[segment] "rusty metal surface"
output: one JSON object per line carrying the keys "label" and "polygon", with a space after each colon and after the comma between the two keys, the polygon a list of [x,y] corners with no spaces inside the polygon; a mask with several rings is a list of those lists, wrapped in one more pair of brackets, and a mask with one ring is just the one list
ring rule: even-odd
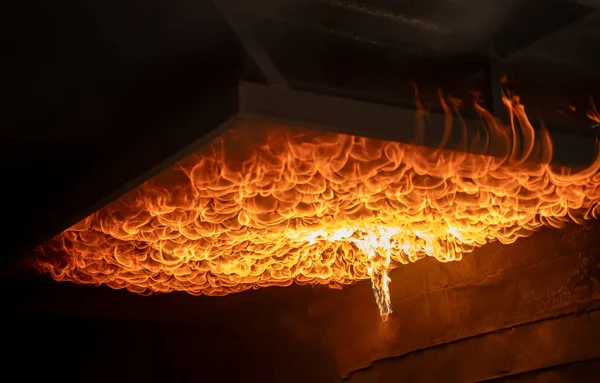
{"label": "rusty metal surface", "polygon": [[552,366],[600,357],[600,347],[596,344],[600,339],[600,310],[549,319],[541,322],[532,323],[441,346],[426,349],[401,358],[382,361],[371,368],[352,375],[348,381],[352,383],[414,381],[475,382],[488,380],[504,376],[535,370],[541,370]]}
{"label": "rusty metal surface", "polygon": [[507,246],[492,243],[475,251],[458,263],[442,264],[428,259],[396,269],[390,275],[392,282],[390,287],[394,312],[387,322],[381,322],[374,304],[368,301],[372,294],[368,283],[361,283],[338,292],[323,293],[322,299],[314,299],[310,308],[312,317],[328,328],[326,342],[333,348],[342,376],[369,366],[373,361],[409,354],[418,350],[536,321],[585,309],[600,300],[600,254],[597,250],[600,244],[597,234],[600,227],[596,223],[584,228],[571,226],[561,231],[546,230]]}
{"label": "rusty metal surface", "polygon": [[499,383],[539,383],[562,382],[596,383],[600,374],[600,358],[596,358],[577,362],[559,365],[553,367],[521,374],[513,375],[501,378],[490,380],[490,382]]}
{"label": "rusty metal surface", "polygon": [[[331,382],[335,378],[374,365],[377,371],[380,360],[391,358],[381,379],[409,374],[442,374],[445,368],[421,368],[435,360],[447,361],[458,375],[485,379],[584,359],[593,356],[597,349],[596,332],[597,318],[592,325],[578,315],[600,304],[600,235],[599,223],[582,226],[571,225],[560,231],[547,229],[508,246],[493,244],[482,247],[459,262],[444,264],[429,259],[395,269],[391,274],[391,290],[394,312],[387,323],[381,322],[368,280],[339,290],[305,287],[269,288],[218,298],[170,294],[145,297],[105,288],[85,287],[68,284],[7,283],[2,285],[4,308],[9,312],[21,315],[84,318],[131,323],[150,321],[160,326],[212,326],[215,320],[236,327],[239,334],[256,334],[255,338],[239,338],[239,342],[256,342],[279,356],[270,368],[279,381],[284,381],[288,374],[307,377],[316,382]],[[545,342],[555,342],[556,347],[543,358],[530,359],[540,347],[540,331]],[[499,354],[481,354],[480,368],[471,367],[481,347],[498,350]],[[523,351],[499,361],[493,358],[514,348]],[[580,346],[576,351],[562,344],[569,337]],[[298,363],[310,363],[311,368],[302,373]],[[21,290],[18,299],[9,293],[15,289]],[[553,322],[555,317],[571,318]],[[563,332],[568,335],[565,339],[558,336]]]}

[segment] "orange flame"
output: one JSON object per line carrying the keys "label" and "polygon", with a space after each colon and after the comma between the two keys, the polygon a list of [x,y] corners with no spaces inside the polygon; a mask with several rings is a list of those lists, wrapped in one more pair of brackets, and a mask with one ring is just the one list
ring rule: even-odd
{"label": "orange flame", "polygon": [[[550,137],[544,129],[538,140],[518,98],[506,94],[503,98],[511,119],[506,127],[476,104],[486,127],[486,138],[470,144],[462,138],[463,146],[487,145],[494,140],[502,142],[507,155],[496,157],[422,147],[349,135],[301,130],[280,126],[240,126],[229,131],[204,148],[73,226],[42,246],[37,265],[57,280],[124,288],[137,293],[183,291],[197,295],[223,295],[253,288],[299,284],[325,284],[336,287],[371,278],[382,319],[391,312],[388,269],[431,256],[443,262],[460,260],[463,254],[494,240],[507,245],[545,225],[560,227],[569,220],[579,223],[599,215],[600,189],[600,156],[588,168],[575,173],[549,165],[552,153]],[[452,129],[460,102],[441,99],[446,113],[446,129]],[[421,108],[417,115],[424,118],[426,112]],[[464,134],[464,120],[457,118]],[[451,137],[446,131],[444,143]]]}
{"label": "orange flame", "polygon": [[590,99],[591,108],[590,110],[587,114],[587,117],[591,120],[598,124],[600,124],[600,113],[596,108],[594,100],[591,97]]}

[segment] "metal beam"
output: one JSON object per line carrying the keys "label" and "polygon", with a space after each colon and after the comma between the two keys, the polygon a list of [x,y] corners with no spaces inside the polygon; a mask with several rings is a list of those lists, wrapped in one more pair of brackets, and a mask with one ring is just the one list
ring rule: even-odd
{"label": "metal beam", "polygon": [[249,24],[247,18],[239,15],[235,10],[234,5],[231,0],[214,0],[215,4],[222,14],[238,38],[240,42],[265,77],[269,85],[278,87],[289,88],[287,81],[278,69],[270,57],[258,41],[252,32]]}
{"label": "metal beam", "polygon": [[485,84],[487,85],[486,106],[491,113],[505,122],[507,118],[506,113],[502,100],[502,88],[501,79],[503,75],[501,64],[496,53],[490,43],[489,48],[489,57],[486,69],[484,72]]}
{"label": "metal beam", "polygon": [[80,183],[76,189],[67,191],[46,210],[39,211],[35,222],[40,224],[27,232],[27,238],[10,241],[6,257],[0,257],[3,266],[11,266],[11,261],[29,253],[37,246],[128,192],[176,162],[182,159],[227,129],[238,109],[238,89],[224,84],[213,88],[206,88],[203,97],[194,108],[163,128],[157,131],[140,138],[140,142],[127,153],[123,153],[120,161],[115,164],[108,164],[101,174],[94,173]]}
{"label": "metal beam", "polygon": [[[444,114],[430,113],[426,118],[427,123],[421,138],[415,135],[416,110],[312,93],[270,87],[243,82],[240,86],[240,116],[247,118],[254,117],[279,121],[292,125],[388,140],[436,148],[440,147],[444,134],[445,118]],[[585,167],[591,163],[596,155],[596,136],[585,136],[551,131],[551,137],[554,145],[553,164],[575,168]],[[454,134],[444,147],[445,149],[499,157],[506,155],[504,145],[492,142],[487,148],[479,147],[465,147],[464,140]],[[482,133],[482,121],[475,119],[465,119],[467,142],[471,142]]]}
{"label": "metal beam", "polygon": [[522,58],[534,49],[554,39],[558,36],[585,26],[600,20],[600,11],[596,10],[591,12],[577,20],[567,24],[561,27],[525,46],[515,51],[505,55],[501,59],[502,61],[508,63],[516,61]]}

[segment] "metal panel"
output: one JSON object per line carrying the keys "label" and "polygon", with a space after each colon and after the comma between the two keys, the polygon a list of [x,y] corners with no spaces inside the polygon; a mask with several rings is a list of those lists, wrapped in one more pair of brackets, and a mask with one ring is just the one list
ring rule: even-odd
{"label": "metal panel", "polygon": [[[427,118],[427,125],[422,133],[416,129],[416,114],[415,110],[319,94],[284,89],[243,82],[240,86],[240,113],[247,118],[252,116],[277,120],[291,124],[343,133],[420,145],[433,148],[438,148],[443,139],[445,118],[442,114],[430,113]],[[551,132],[554,148],[553,164],[575,168],[584,167],[592,162],[596,154],[596,137],[555,132]],[[469,152],[493,156],[505,156],[504,148],[498,143],[491,142],[489,147],[475,146],[465,147],[459,137],[448,142],[444,148],[449,150]],[[465,119],[467,142],[470,142],[482,133],[483,125],[481,121]]]}

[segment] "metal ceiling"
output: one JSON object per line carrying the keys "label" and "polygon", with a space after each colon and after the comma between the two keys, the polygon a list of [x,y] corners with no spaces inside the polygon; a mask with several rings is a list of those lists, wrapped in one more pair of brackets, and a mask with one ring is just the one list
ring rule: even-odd
{"label": "metal ceiling", "polygon": [[252,37],[251,55],[260,51],[259,66],[269,66],[263,72],[276,83],[286,83],[292,87],[398,105],[412,99],[412,82],[423,88],[421,94],[427,101],[435,103],[437,87],[462,98],[468,98],[472,89],[490,92],[490,80],[497,81],[501,73],[507,73],[512,86],[531,104],[535,104],[545,121],[559,123],[583,123],[586,115],[564,115],[568,104],[582,106],[600,89],[600,74],[595,69],[600,62],[600,56],[595,46],[600,46],[600,25],[596,3],[588,1],[525,1],[511,0],[493,1],[457,0],[395,1],[371,0],[261,0],[251,3],[238,0],[216,0],[232,25],[244,25],[243,35]]}

